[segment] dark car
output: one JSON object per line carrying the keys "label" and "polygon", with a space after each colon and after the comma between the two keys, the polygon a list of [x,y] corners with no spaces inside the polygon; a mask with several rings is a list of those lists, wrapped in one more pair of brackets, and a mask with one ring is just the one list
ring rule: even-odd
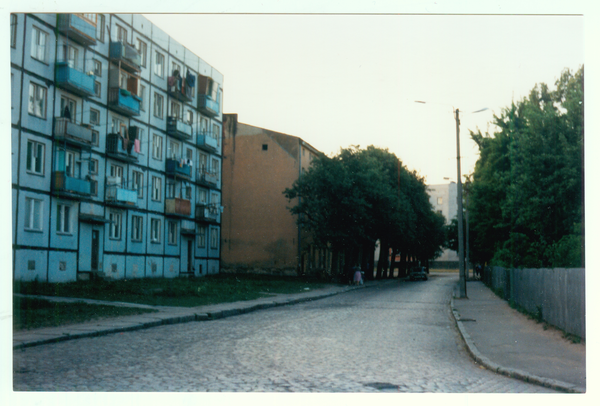
{"label": "dark car", "polygon": [[424,280],[424,281],[428,280],[428,276],[426,272],[426,268],[424,267],[415,267],[410,270],[409,276],[409,280],[413,281],[420,280]]}

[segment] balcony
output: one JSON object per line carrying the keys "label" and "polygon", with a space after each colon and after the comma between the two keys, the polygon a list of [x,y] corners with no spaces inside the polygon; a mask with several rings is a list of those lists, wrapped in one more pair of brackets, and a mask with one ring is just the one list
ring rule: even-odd
{"label": "balcony", "polygon": [[185,141],[192,139],[192,126],[180,120],[175,117],[167,117],[167,134],[175,138]]}
{"label": "balcony", "polygon": [[168,95],[180,101],[184,102],[188,102],[192,101],[193,97],[193,87],[195,83],[195,78],[193,75],[189,75],[187,79],[180,76],[168,76],[168,82],[167,91]]}
{"label": "balcony", "polygon": [[217,208],[213,205],[201,204],[197,204],[196,207],[195,216],[196,220],[214,223],[218,223],[218,212]]}
{"label": "balcony", "polygon": [[96,24],[89,21],[76,14],[58,14],[58,21],[57,23],[59,31],[70,39],[78,42],[85,46],[96,45]]}
{"label": "balcony", "polygon": [[169,215],[186,216],[191,216],[191,201],[186,199],[178,198],[167,198],[165,201],[165,214]]}
{"label": "balcony", "polygon": [[128,91],[124,89],[116,88],[110,88],[108,96],[108,103],[110,108],[124,115],[129,116],[138,116],[140,113],[140,99],[135,95]]}
{"label": "balcony", "polygon": [[128,162],[137,162],[139,154],[135,149],[135,140],[121,136],[120,134],[116,134],[112,133],[107,135],[106,140],[106,154],[110,157],[123,161]]}
{"label": "balcony", "polygon": [[94,88],[95,76],[86,74],[74,68],[69,66],[69,62],[56,62],[55,78],[57,87],[71,92],[83,97],[91,96],[95,94]]}
{"label": "balcony", "polygon": [[114,62],[120,63],[122,68],[130,72],[135,73],[139,72],[141,69],[141,56],[137,49],[132,45],[122,42],[111,41],[110,46],[109,58]]}
{"label": "balcony", "polygon": [[180,160],[170,159],[166,159],[166,175],[171,177],[178,178],[182,178],[186,180],[191,180],[191,166],[181,162]]}
{"label": "balcony", "polygon": [[54,138],[58,141],[64,141],[72,145],[85,148],[90,148],[92,145],[92,131],[89,127],[77,124],[66,118],[60,117],[56,117],[54,120]]}
{"label": "balcony", "polygon": [[212,133],[207,131],[203,132],[197,133],[197,138],[196,143],[199,148],[212,153],[216,152],[218,148],[217,143],[217,139],[212,137]]}
{"label": "balcony", "polygon": [[74,197],[89,196],[91,193],[91,183],[85,180],[69,176],[63,171],[53,171],[52,176],[52,190],[62,197]]}
{"label": "balcony", "polygon": [[203,113],[211,117],[216,117],[219,113],[219,103],[215,101],[208,95],[198,94],[198,100],[197,109]]}
{"label": "balcony", "polygon": [[137,190],[131,190],[124,187],[119,184],[110,182],[111,180],[107,181],[105,201],[114,205],[122,206],[127,207],[132,207],[132,208],[137,206]]}
{"label": "balcony", "polygon": [[198,184],[214,188],[217,187],[219,179],[217,174],[215,173],[202,170],[198,170],[198,175],[196,181]]}

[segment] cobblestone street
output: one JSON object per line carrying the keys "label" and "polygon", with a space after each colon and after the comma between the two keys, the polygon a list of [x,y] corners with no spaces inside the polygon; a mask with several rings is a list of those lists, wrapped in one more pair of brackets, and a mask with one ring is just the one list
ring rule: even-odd
{"label": "cobblestone street", "polygon": [[75,340],[14,351],[14,390],[19,391],[116,391],[269,392],[398,392],[521,393],[554,392],[549,389],[497,375],[474,364],[464,349],[451,317],[448,302],[456,277],[434,275],[426,282],[393,281],[324,299],[292,306],[286,306],[218,320],[159,327],[139,331]]}

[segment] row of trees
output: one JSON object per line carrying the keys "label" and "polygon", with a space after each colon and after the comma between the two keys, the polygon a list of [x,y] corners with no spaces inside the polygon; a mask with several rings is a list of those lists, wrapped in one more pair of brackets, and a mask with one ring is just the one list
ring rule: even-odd
{"label": "row of trees", "polygon": [[565,69],[556,83],[556,90],[550,90],[546,84],[535,85],[528,97],[502,110],[500,115],[493,118],[498,130],[493,135],[471,132],[472,139],[477,143],[480,153],[469,187],[469,202],[471,258],[473,262],[489,263],[510,267],[584,267],[583,215],[584,184],[583,159],[584,122],[583,85],[583,66],[575,73]]}
{"label": "row of trees", "polygon": [[[298,217],[299,225],[312,234],[314,243],[332,250],[334,264],[338,263],[339,254],[343,254],[346,267],[360,263],[367,276],[373,275],[372,260],[377,240],[381,242],[381,255],[375,277],[381,277],[383,270],[388,268],[387,255],[391,247],[394,254],[392,258],[399,254],[401,258],[400,268],[403,272],[409,259],[426,261],[438,255],[445,240],[444,217],[432,210],[424,181],[415,171],[409,171],[394,154],[385,149],[370,146],[365,149],[357,147],[342,149],[338,155],[331,157],[323,155],[314,160],[310,169],[283,193],[289,200],[296,199],[297,204],[289,209]],[[348,269],[335,269],[336,276],[343,275]]]}

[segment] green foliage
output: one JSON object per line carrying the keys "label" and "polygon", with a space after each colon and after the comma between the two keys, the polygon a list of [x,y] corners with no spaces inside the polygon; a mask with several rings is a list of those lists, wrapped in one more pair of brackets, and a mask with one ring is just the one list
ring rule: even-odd
{"label": "green foliage", "polygon": [[504,109],[500,115],[493,118],[498,129],[493,135],[471,132],[472,139],[479,145],[480,157],[476,164],[471,187],[469,207],[472,261],[513,267],[568,266],[582,266],[582,240],[583,230],[573,231],[576,224],[582,224],[583,200],[583,68],[574,74],[565,69],[556,83],[556,90],[551,90],[544,84],[536,85],[528,97]]}

